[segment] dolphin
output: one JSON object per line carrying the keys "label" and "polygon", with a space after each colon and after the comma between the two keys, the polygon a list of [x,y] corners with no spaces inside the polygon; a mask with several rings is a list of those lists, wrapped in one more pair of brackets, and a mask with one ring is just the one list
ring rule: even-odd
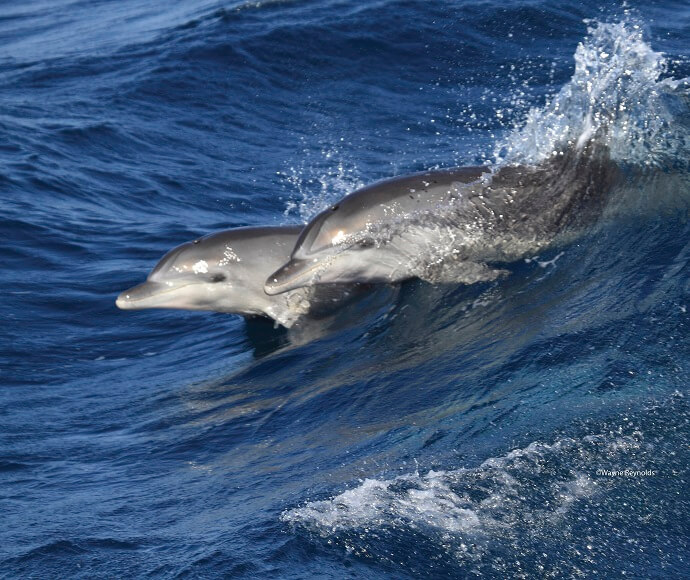
{"label": "dolphin", "polygon": [[116,304],[120,309],[133,310],[160,308],[213,311],[239,314],[245,316],[265,316],[288,328],[304,315],[323,316],[351,297],[363,291],[364,287],[331,286],[320,289],[300,289],[277,296],[268,296],[262,288],[267,275],[287,260],[301,231],[302,226],[282,226],[277,227],[246,227],[217,232],[177,246],[164,255],[148,276],[146,281],[123,292],[117,297]]}
{"label": "dolphin", "polygon": [[541,250],[553,244],[559,234],[592,222],[601,212],[619,173],[604,147],[589,144],[579,149],[567,150],[540,165],[507,165],[492,171],[486,167],[464,167],[426,172],[385,180],[355,191],[321,213],[308,223],[299,236],[289,261],[267,278],[265,292],[274,295],[305,286],[334,283],[394,283],[415,277],[434,282],[471,283],[492,280],[506,273],[500,266]]}

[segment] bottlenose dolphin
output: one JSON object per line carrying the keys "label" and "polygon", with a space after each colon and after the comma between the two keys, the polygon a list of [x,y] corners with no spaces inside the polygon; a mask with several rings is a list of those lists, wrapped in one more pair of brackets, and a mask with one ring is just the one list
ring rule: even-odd
{"label": "bottlenose dolphin", "polygon": [[363,291],[363,287],[328,286],[317,289],[301,289],[278,296],[270,296],[265,293],[263,287],[266,276],[287,260],[301,231],[302,226],[284,226],[280,227],[247,227],[218,232],[183,244],[169,251],[152,270],[145,282],[121,293],[115,302],[119,308],[130,310],[161,308],[216,311],[251,316],[266,316],[289,328],[301,317],[306,315],[321,316],[330,312],[359,292]]}
{"label": "bottlenose dolphin", "polygon": [[426,172],[382,181],[354,192],[315,217],[302,231],[288,262],[267,278],[265,286],[266,293],[274,295],[308,285],[363,282],[397,282],[414,277],[436,281],[476,282],[494,279],[505,272],[500,265],[539,251],[552,244],[559,234],[589,223],[600,214],[618,173],[604,148],[590,144],[578,149],[567,150],[538,166],[505,166],[491,172],[485,167],[468,167]]}

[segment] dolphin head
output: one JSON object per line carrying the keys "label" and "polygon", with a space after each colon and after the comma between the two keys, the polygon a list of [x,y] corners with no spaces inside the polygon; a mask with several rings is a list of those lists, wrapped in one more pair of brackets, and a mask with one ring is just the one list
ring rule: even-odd
{"label": "dolphin head", "polygon": [[308,284],[317,277],[326,262],[330,261],[337,256],[338,247],[342,247],[346,237],[345,231],[334,217],[340,208],[337,204],[317,215],[302,232],[296,243],[294,250],[289,261],[268,277],[264,287],[266,294],[273,295],[288,291]]}
{"label": "dolphin head", "polygon": [[133,310],[159,308],[218,311],[250,315],[267,313],[271,306],[271,299],[262,291],[266,274],[286,260],[301,228],[293,227],[277,228],[240,228],[217,233],[178,246],[167,253],[150,272],[145,282],[122,292],[116,300],[116,305],[122,309]]}
{"label": "dolphin head", "polygon": [[370,229],[371,222],[376,216],[363,212],[352,212],[346,207],[336,204],[320,214],[307,225],[298,239],[290,260],[268,277],[264,286],[265,292],[271,296],[313,284],[349,284],[361,282],[396,282],[394,274],[400,263],[389,251],[386,241],[375,235]]}

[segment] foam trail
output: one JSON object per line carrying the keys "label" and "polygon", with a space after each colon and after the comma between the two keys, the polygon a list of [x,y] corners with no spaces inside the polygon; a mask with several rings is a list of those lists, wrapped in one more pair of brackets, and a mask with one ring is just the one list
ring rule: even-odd
{"label": "foam trail", "polygon": [[[678,528],[663,519],[650,524],[657,510],[647,502],[651,492],[676,504],[677,513],[687,512],[687,501],[681,499],[688,454],[679,452],[678,418],[686,417],[685,393],[675,390],[669,398],[648,401],[638,413],[625,412],[595,425],[588,421],[584,432],[533,443],[487,459],[478,465],[445,470],[417,471],[389,478],[361,480],[355,487],[329,498],[311,501],[283,512],[281,519],[295,531],[332,546],[341,546],[356,557],[370,558],[404,570],[426,557],[425,567],[439,565],[444,576],[465,577],[586,577],[601,554],[618,553],[637,540],[633,529],[655,526],[662,542],[677,538]],[[615,572],[620,562],[617,558],[610,569]],[[673,530],[663,539],[669,524]]]}
{"label": "foam trail", "polygon": [[599,488],[594,469],[613,469],[618,465],[631,465],[623,460],[648,446],[640,432],[629,436],[611,437],[603,434],[590,436],[580,439],[564,438],[551,443],[536,442],[498,457],[490,458],[477,467],[402,475],[388,480],[366,479],[357,486],[330,499],[308,502],[304,505],[284,512],[282,521],[306,527],[319,534],[326,536],[349,530],[368,528],[401,527],[423,528],[448,533],[469,533],[473,535],[495,535],[520,520],[528,519],[541,526],[565,514],[574,501],[595,495]]}

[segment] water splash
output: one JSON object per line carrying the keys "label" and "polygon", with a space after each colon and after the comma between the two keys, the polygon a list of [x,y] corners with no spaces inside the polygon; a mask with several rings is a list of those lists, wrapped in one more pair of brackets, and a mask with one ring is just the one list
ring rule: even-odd
{"label": "water splash", "polygon": [[494,150],[498,165],[523,163],[537,164],[551,157],[561,155],[566,148],[578,148],[595,139],[608,147],[614,160],[645,166],[663,164],[671,157],[679,158],[688,149],[687,128],[678,122],[677,110],[688,105],[683,102],[688,93],[686,82],[665,77],[669,63],[662,53],[654,51],[646,40],[643,26],[629,16],[626,20],[615,23],[588,21],[588,35],[578,46],[575,53],[575,71],[570,81],[544,106],[531,109],[523,125],[513,130]]}
{"label": "water splash", "polygon": [[298,194],[298,199],[294,199],[287,202],[284,216],[288,218],[295,216],[303,223],[309,222],[312,218],[344,196],[364,186],[364,182],[360,177],[357,168],[344,162],[342,153],[337,147],[323,148],[320,152],[322,159],[315,163],[310,163],[308,151],[305,151],[305,159],[297,166],[292,166],[279,174]]}

